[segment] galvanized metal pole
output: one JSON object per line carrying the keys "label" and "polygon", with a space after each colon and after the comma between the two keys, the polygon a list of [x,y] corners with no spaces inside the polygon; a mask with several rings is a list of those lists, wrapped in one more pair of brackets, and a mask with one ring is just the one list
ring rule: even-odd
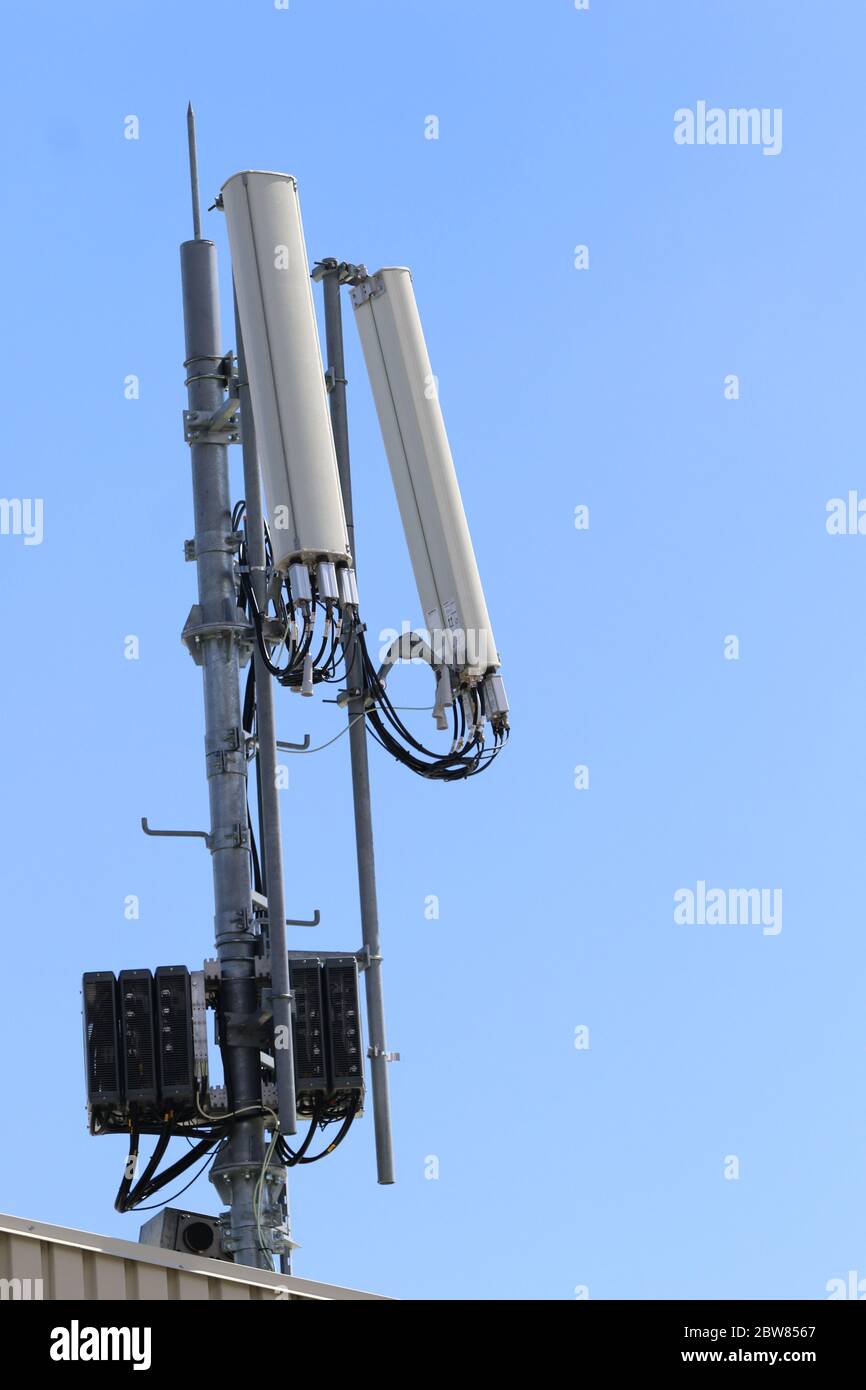
{"label": "galvanized metal pole", "polygon": [[[268,907],[268,930],[270,950],[277,1101],[281,1133],[295,1134],[297,1130],[295,1080],[287,942],[280,800],[277,779],[276,727],[273,678],[256,643],[253,660],[256,698],[256,731],[262,830],[261,854]],[[267,587],[263,508],[255,429],[237,303],[235,299],[235,320],[246,510],[247,557],[252,587],[260,611],[265,612]],[[291,1273],[289,1247],[281,1254],[281,1272]],[[284,1208],[288,1217],[288,1192]]]}
{"label": "galvanized metal pole", "polygon": [[[214,888],[216,945],[221,969],[223,1011],[238,1020],[253,1016],[257,1002],[254,959],[257,946],[251,920],[246,754],[244,745],[239,683],[239,645],[248,639],[248,626],[238,609],[231,518],[227,445],[224,439],[190,421],[198,598],[183,635],[204,676],[205,746],[210,808],[210,841]],[[224,1069],[230,1111],[235,1112],[231,1137],[212,1169],[211,1178],[230,1208],[229,1247],[239,1263],[272,1270],[272,1259],[260,1249],[254,1198],[265,1154],[258,1046],[225,1046]],[[181,260],[189,410],[201,420],[218,412],[225,401],[215,244],[198,238],[181,244]],[[190,141],[194,153],[194,129],[190,107]]]}
{"label": "galvanized metal pole", "polygon": [[[368,959],[364,973],[368,1022],[378,1183],[389,1184],[395,1181],[390,1112],[390,1095],[376,883],[363,676],[360,651],[355,633],[344,634],[343,648],[346,654],[347,688],[351,695],[348,706],[350,746],[362,936]],[[330,410],[351,553],[357,570],[357,553],[355,548],[340,290],[342,268],[336,260],[326,259],[320,262],[317,276],[323,283],[327,353],[330,373]]]}

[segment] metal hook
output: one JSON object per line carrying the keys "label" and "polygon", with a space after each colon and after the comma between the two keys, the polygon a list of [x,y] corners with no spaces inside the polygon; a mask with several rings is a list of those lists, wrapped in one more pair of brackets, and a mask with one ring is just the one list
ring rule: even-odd
{"label": "metal hook", "polygon": [[155,837],[178,837],[201,838],[208,844],[210,837],[206,832],[189,831],[167,830],[156,830],[149,827],[147,817],[141,817],[141,827],[145,834]]}
{"label": "metal hook", "polygon": [[[321,916],[320,911],[316,908],[312,921],[297,919],[286,919],[286,925],[308,927],[314,927],[320,924]],[[254,890],[251,895],[253,908],[262,912],[267,913],[268,909],[268,901],[266,897]]]}
{"label": "metal hook", "polygon": [[305,734],[303,743],[295,743],[277,740],[276,747],[284,750],[305,751],[309,748],[311,740],[311,735]]}
{"label": "metal hook", "polygon": [[297,919],[286,919],[286,926],[311,927],[319,926],[321,918],[319,909],[315,909],[312,921],[301,920]]}

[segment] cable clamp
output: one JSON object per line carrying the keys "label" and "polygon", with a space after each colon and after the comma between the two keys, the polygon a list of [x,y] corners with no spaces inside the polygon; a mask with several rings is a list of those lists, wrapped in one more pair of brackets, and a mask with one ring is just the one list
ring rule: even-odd
{"label": "cable clamp", "polygon": [[364,944],[355,954],[355,958],[361,971],[367,970],[375,963],[381,963],[383,959],[382,954],[372,954],[368,945]]}
{"label": "cable clamp", "polygon": [[208,847],[213,853],[219,850],[241,848],[248,849],[250,845],[249,831],[248,826],[242,823],[235,823],[229,826],[214,828],[208,838]]}
{"label": "cable clamp", "polygon": [[188,386],[192,382],[200,380],[217,380],[229,394],[235,394],[239,383],[235,364],[236,360],[233,351],[221,354],[199,354],[184,361],[183,366],[185,370],[201,362],[213,364],[216,370],[209,372],[197,372],[187,376],[184,384]]}
{"label": "cable clamp", "polygon": [[338,383],[344,386],[348,386],[348,380],[343,377],[337,377],[334,371],[330,367],[325,370],[325,382],[326,392],[330,394]]}
{"label": "cable clamp", "polygon": [[207,553],[237,553],[242,545],[244,538],[243,532],[221,530],[200,533],[195,539],[184,540],[184,560],[192,561]]}
{"label": "cable clamp", "polygon": [[244,749],[241,729],[236,726],[227,729],[221,734],[207,736],[205,742],[207,775],[208,779],[218,775],[229,773],[240,775],[246,775],[246,754]]}

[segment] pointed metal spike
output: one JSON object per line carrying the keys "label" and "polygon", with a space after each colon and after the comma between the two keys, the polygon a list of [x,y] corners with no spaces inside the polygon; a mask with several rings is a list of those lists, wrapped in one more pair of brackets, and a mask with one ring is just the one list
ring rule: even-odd
{"label": "pointed metal spike", "polygon": [[194,239],[201,239],[201,222],[197,157],[195,116],[191,101],[188,103],[187,118],[189,161],[192,203]]}

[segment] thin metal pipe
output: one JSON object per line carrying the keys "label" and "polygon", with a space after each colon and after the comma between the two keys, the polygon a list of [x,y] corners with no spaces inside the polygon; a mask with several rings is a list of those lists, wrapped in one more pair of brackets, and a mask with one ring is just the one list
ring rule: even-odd
{"label": "thin metal pipe", "polygon": [[[363,674],[356,631],[344,636],[342,645],[346,655],[347,689],[353,693],[348,705],[349,732],[362,937],[368,956],[368,967],[364,972],[367,1012],[378,1183],[391,1185],[395,1180],[390,1111],[390,1092],[375,865]],[[357,571],[351,480],[341,304],[341,274],[338,262],[324,259],[321,263],[325,313],[326,348],[331,378],[329,403],[350,547]]]}
{"label": "thin metal pipe", "polygon": [[[277,778],[276,726],[273,681],[257,643],[253,659],[255,664],[256,722],[263,830],[262,852],[265,869],[271,966],[272,1002],[275,1037],[275,1069],[281,1132],[289,1134],[297,1133],[295,1076],[291,1019],[291,1000],[286,931],[286,915],[280,803]],[[235,320],[238,366],[238,389],[242,426],[242,446],[246,510],[247,554],[253,591],[260,611],[266,610],[266,558],[260,472],[257,454],[255,429],[239,317],[235,300]]]}

